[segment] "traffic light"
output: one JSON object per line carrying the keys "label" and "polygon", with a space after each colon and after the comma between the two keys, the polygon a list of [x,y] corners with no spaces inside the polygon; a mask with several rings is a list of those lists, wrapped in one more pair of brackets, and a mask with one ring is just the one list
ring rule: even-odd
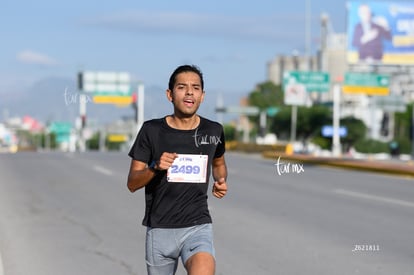
{"label": "traffic light", "polygon": [[78,86],[78,90],[81,91],[83,90],[83,76],[82,72],[79,72],[78,75],[77,80],[78,84],[77,82]]}
{"label": "traffic light", "polygon": [[83,130],[86,126],[86,115],[82,115],[81,118],[81,126]]}
{"label": "traffic light", "polygon": [[134,112],[134,116],[136,119],[137,121],[138,113],[137,98],[137,93],[135,92],[132,93],[132,98],[131,107],[133,108]]}

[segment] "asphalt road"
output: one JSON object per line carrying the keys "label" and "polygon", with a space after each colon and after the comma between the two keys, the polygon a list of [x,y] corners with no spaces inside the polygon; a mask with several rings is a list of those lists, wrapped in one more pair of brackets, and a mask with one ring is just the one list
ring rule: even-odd
{"label": "asphalt road", "polygon": [[[222,201],[210,196],[210,207],[214,222],[217,263],[217,275],[334,274],[414,274],[414,179],[291,163],[282,159],[276,167],[277,160],[262,159],[258,156],[228,153],[227,158],[229,170],[229,193]],[[131,195],[126,187],[126,178],[130,160],[125,153],[94,153],[74,154],[52,153],[19,153],[14,155],[0,154],[0,275],[43,275],[146,274],[144,256],[144,239],[145,229],[141,224],[144,207],[144,195],[142,189]],[[185,274],[181,265],[177,274]]]}

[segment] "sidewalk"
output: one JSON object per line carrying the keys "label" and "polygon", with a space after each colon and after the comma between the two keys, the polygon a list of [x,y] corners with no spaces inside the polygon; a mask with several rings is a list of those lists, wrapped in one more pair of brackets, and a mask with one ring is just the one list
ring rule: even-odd
{"label": "sidewalk", "polygon": [[262,155],[266,158],[270,158],[274,159],[280,157],[285,160],[295,161],[301,163],[330,166],[339,167],[347,169],[361,170],[375,172],[398,175],[412,177],[414,177],[414,161],[410,160],[409,161],[393,160],[358,159],[356,159],[345,157],[340,158],[334,157],[322,157],[310,155],[300,154],[295,154],[289,155],[284,153],[276,152],[265,151]]}

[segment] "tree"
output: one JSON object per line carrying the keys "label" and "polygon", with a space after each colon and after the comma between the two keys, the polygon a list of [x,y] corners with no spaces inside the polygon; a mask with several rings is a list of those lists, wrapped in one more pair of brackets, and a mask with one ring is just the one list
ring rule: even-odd
{"label": "tree", "polygon": [[[328,107],[322,106],[315,106],[313,107],[299,107],[298,109],[297,124],[296,131],[298,139],[306,140],[311,137],[320,135],[320,131],[323,125],[330,124],[331,113]],[[277,134],[279,138],[288,139],[290,135],[291,127],[291,107],[286,106],[279,111],[274,118],[271,125],[271,131]]]}
{"label": "tree", "polygon": [[395,138],[398,139],[403,139],[408,137],[412,138],[412,132],[411,127],[412,121],[411,123],[412,118],[411,117],[412,113],[412,109],[414,105],[414,104],[409,104],[411,105],[408,105],[405,112],[403,113],[395,113]]}
{"label": "tree", "polygon": [[297,132],[297,136],[301,139],[306,140],[312,136],[318,135],[320,132],[322,127],[330,122],[332,117],[330,109],[328,107],[319,105],[312,107],[299,107],[298,109]]}
{"label": "tree", "polygon": [[[279,107],[283,106],[284,94],[281,85],[276,85],[270,81],[266,81],[268,82],[259,83],[255,88],[249,95],[248,100],[250,105],[258,107],[261,111],[265,111],[270,107]],[[256,126],[253,132],[260,132],[259,127],[259,115],[255,116],[248,117]],[[272,119],[267,118],[266,126],[272,123]],[[267,131],[267,128],[262,130]]]}
{"label": "tree", "polygon": [[408,154],[412,152],[413,148],[412,148],[413,130],[414,124],[413,126],[412,119],[413,121],[412,115],[413,111],[412,110],[414,107],[414,103],[407,105],[406,111],[403,113],[395,113],[395,124],[394,133],[395,140],[399,143],[402,153]]}
{"label": "tree", "polygon": [[275,85],[272,81],[268,81],[263,83],[258,84],[255,89],[249,95],[249,104],[253,106],[257,106],[259,109],[263,110],[269,107],[278,106],[282,106],[283,104],[284,96],[283,91],[281,85]]}
{"label": "tree", "polygon": [[236,130],[235,126],[234,126],[230,124],[226,124],[223,126],[224,130],[225,140],[227,141],[231,141],[236,140]]}
{"label": "tree", "polygon": [[363,121],[354,117],[349,116],[351,117],[346,117],[341,119],[340,121],[340,125],[347,128],[347,134],[346,136],[342,138],[343,143],[348,145],[351,146],[353,145],[359,140],[365,139],[367,130],[367,128]]}

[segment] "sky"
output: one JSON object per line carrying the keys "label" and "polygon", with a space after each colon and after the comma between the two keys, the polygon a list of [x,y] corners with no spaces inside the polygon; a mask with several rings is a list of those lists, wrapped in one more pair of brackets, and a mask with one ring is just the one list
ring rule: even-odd
{"label": "sky", "polygon": [[[238,0],[211,0],[207,1],[171,0],[144,1],[136,0],[109,1],[85,0],[57,1],[47,0],[27,1],[7,0],[2,2],[0,13],[1,50],[0,55],[0,98],[13,98],[28,91],[36,82],[53,77],[76,79],[77,71],[116,71],[129,72],[134,81],[140,81],[146,86],[155,86],[165,89],[171,72],[181,64],[194,64],[200,67],[204,74],[206,95],[226,94],[236,99],[246,96],[257,84],[267,80],[266,65],[278,55],[305,54],[306,41],[310,41],[309,48],[312,55],[319,47],[321,13],[327,13],[331,20],[332,31],[340,33],[346,32],[346,0],[299,0],[295,1],[261,0],[250,1]],[[310,23],[310,39],[306,40],[306,22]],[[310,16],[306,21],[306,10]],[[66,87],[61,87],[62,94]]]}

